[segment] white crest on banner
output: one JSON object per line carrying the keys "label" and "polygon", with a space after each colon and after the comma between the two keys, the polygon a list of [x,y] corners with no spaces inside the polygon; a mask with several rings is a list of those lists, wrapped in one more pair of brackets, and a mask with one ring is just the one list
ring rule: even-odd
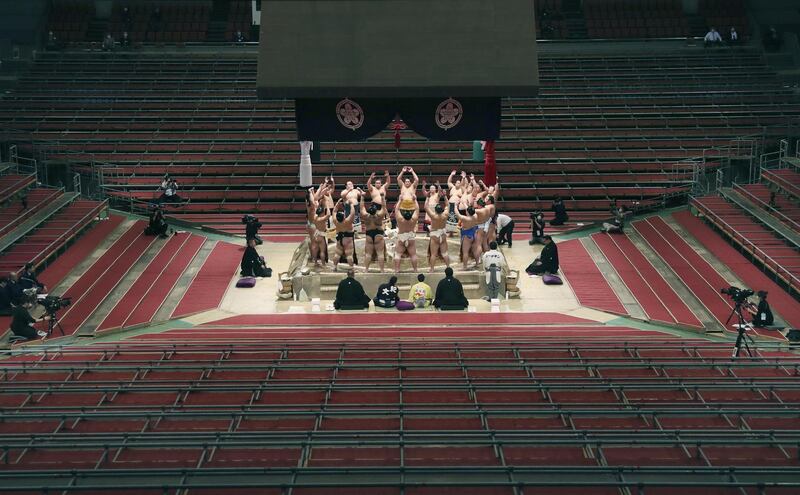
{"label": "white crest on banner", "polygon": [[336,114],[339,121],[343,126],[354,131],[362,126],[364,122],[364,113],[362,108],[359,104],[352,100],[345,98],[338,102],[336,106]]}
{"label": "white crest on banner", "polygon": [[463,115],[463,108],[461,104],[457,99],[449,98],[440,103],[437,107],[435,115],[435,119],[437,126],[445,130],[455,127],[461,120]]}

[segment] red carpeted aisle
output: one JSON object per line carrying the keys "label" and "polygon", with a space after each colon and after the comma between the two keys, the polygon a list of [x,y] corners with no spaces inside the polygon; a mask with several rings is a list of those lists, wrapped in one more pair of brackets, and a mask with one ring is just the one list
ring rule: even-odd
{"label": "red carpeted aisle", "polygon": [[244,247],[224,242],[218,242],[212,251],[200,270],[192,281],[187,291],[172,314],[172,317],[180,317],[217,308],[222,300],[233,277],[238,271]]}
{"label": "red carpeted aisle", "polygon": [[72,298],[72,304],[61,316],[61,324],[64,328],[65,334],[69,335],[75,332],[97,308],[135,263],[154,241],[153,237],[143,236],[145,222],[140,221],[133,224],[130,229],[101,256],[90,268],[64,295]]}
{"label": "red carpeted aisle", "polygon": [[672,324],[679,324],[702,328],[702,324],[658,272],[632,242],[626,236],[603,233],[593,234],[592,238],[615,269],[650,319]]}
{"label": "red carpeted aisle", "polygon": [[702,243],[704,247],[710,251],[754,291],[765,290],[769,292],[768,299],[772,308],[776,311],[793,327],[800,327],[800,304],[721,237],[701,220],[693,216],[687,210],[673,214],[674,218],[689,232]]}
{"label": "red carpeted aisle", "polygon": [[161,274],[156,284],[150,288],[146,296],[129,316],[123,325],[128,326],[140,325],[151,321],[181,276],[199,251],[206,239],[200,236],[191,235]]}
{"label": "red carpeted aisle", "polygon": [[559,263],[562,272],[567,279],[581,305],[592,308],[613,313],[627,315],[628,313],[580,241],[576,239],[558,244]]}
{"label": "red carpeted aisle", "polygon": [[72,270],[100,245],[101,242],[112,233],[117,226],[124,220],[124,217],[117,215],[109,215],[107,220],[98,222],[89,230],[84,234],[41,273],[38,278],[42,283],[51,288],[61,282],[69,273]]}
{"label": "red carpeted aisle", "polygon": [[723,326],[731,313],[732,307],[727,296],[720,294],[720,289],[729,285],[713,267],[690,246],[661,218],[655,217],[633,223],[634,228],[638,231],[656,253],[667,263],[683,282]]}
{"label": "red carpeted aisle", "polygon": [[99,326],[97,330],[104,330],[122,327],[128,318],[146,298],[150,290],[158,283],[161,276],[168,265],[185,244],[190,236],[186,234],[177,234],[163,244],[159,252],[140,275]]}

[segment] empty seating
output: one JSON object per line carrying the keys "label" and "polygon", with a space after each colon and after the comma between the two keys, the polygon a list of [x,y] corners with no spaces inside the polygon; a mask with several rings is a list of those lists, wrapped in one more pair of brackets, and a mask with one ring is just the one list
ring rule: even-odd
{"label": "empty seating", "polygon": [[704,245],[716,258],[725,263],[747,286],[755,291],[763,290],[769,292],[769,300],[772,308],[784,318],[788,325],[795,327],[800,326],[800,303],[778,285],[741,253],[727,242],[707,224],[698,218],[693,216],[688,212],[681,212],[673,215],[678,222],[690,233]]}
{"label": "empty seating", "polygon": [[[119,206],[153,200],[160,175],[169,170],[182,184],[182,195],[192,202],[170,213],[185,219],[195,218],[236,231],[232,221],[213,221],[207,214],[269,212],[286,230],[301,234],[305,192],[296,187],[299,148],[295,140],[292,104],[283,100],[256,101],[253,87],[256,67],[254,54],[244,51],[221,57],[129,54],[97,60],[96,55],[73,53],[47,54],[23,78],[13,97],[2,102],[4,125],[33,132],[36,139],[60,142],[49,156],[72,161],[88,172],[91,161],[102,164],[106,189]],[[651,208],[687,195],[693,170],[675,164],[683,159],[704,154],[711,147],[725,148],[738,136],[756,133],[800,113],[797,96],[783,88],[755,52],[745,51],[739,54],[682,53],[653,56],[540,57],[541,90],[538,98],[512,98],[503,101],[503,135],[497,146],[498,171],[508,194],[501,195],[500,208],[522,223],[531,210],[548,209],[554,196],[561,195],[574,221],[593,222],[605,216],[611,199]],[[361,143],[323,143],[321,161],[315,165],[315,176],[332,175],[339,181],[365,182],[367,169],[396,169],[396,162],[413,165],[428,180],[443,179],[454,168],[480,173],[482,164],[471,162],[471,144],[430,142],[403,130],[401,151],[395,153],[391,131]],[[84,98],[88,94],[111,100],[100,105]],[[710,83],[720,90],[712,95],[704,90]],[[706,160],[706,168],[716,167],[713,159]]]}
{"label": "empty seating", "polygon": [[795,168],[785,168],[781,169],[776,169],[762,170],[762,179],[763,179],[792,197],[796,200],[800,199],[800,172]]}
{"label": "empty seating", "polygon": [[[527,337],[474,339],[464,335],[425,341],[272,339],[266,327],[245,329],[250,337],[238,337],[234,329],[213,321],[204,328],[179,329],[126,341],[21,354],[2,363],[0,401],[7,412],[0,426],[6,489],[53,486],[70,480],[115,478],[140,494],[150,487],[157,468],[159,493],[190,487],[195,480],[218,492],[233,493],[244,484],[263,493],[288,487],[326,494],[356,485],[367,493],[397,493],[401,487],[414,494],[419,483],[437,488],[429,493],[505,493],[509,482],[533,494],[554,483],[537,477],[540,471],[571,473],[557,481],[563,493],[617,493],[619,476],[632,476],[644,469],[649,477],[634,484],[646,493],[664,485],[701,479],[710,486],[731,486],[731,475],[767,484],[776,476],[763,465],[795,476],[800,466],[792,453],[799,358],[765,346],[756,358],[730,359],[730,344],[678,339],[664,334],[587,323],[590,333],[576,341],[565,337],[564,328],[526,326]],[[335,474],[346,468],[347,478],[319,478],[320,469]],[[223,468],[236,468],[235,480]],[[374,476],[377,469],[389,478]]]}
{"label": "empty seating", "polygon": [[36,179],[35,175],[28,175],[11,174],[0,176],[0,203],[10,202],[14,197],[22,192],[26,189],[34,185]]}
{"label": "empty seating", "polygon": [[107,203],[85,200],[77,200],[38,226],[36,230],[22,238],[4,252],[0,264],[0,272],[16,271],[29,262],[37,266],[50,257],[91,224],[100,213],[107,208]]}
{"label": "empty seating", "polygon": [[767,184],[757,183],[738,186],[734,186],[734,190],[743,195],[757,206],[764,209],[786,225],[796,231],[800,232],[800,205],[785,194],[770,190]]}
{"label": "empty seating", "polygon": [[800,252],[797,247],[792,245],[784,238],[748,215],[746,211],[721,197],[713,196],[692,199],[692,204],[713,224],[768,270],[772,272],[793,290],[800,290]]}

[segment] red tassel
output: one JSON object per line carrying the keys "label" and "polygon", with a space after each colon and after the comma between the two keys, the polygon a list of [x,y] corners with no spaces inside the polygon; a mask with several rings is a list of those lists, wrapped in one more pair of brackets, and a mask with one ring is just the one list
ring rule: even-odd
{"label": "red tassel", "polygon": [[399,151],[401,143],[401,138],[400,134],[399,129],[396,129],[394,135],[394,144],[395,148]]}
{"label": "red tassel", "polygon": [[484,167],[484,183],[488,186],[496,185],[497,171],[495,157],[495,142],[491,140],[486,142],[484,149],[484,156],[485,160]]}

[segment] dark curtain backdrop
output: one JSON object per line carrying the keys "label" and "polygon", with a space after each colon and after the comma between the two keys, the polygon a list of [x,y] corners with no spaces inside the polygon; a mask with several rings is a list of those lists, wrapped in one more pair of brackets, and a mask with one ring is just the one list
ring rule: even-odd
{"label": "dark curtain backdrop", "polygon": [[[364,140],[385,129],[395,116],[399,115],[408,126],[419,134],[431,140],[450,141],[495,140],[499,138],[501,107],[499,98],[455,98],[350,99],[349,106],[341,106],[338,116],[336,109],[343,99],[296,99],[295,106],[298,140],[325,141],[355,141]],[[355,122],[359,123],[358,129],[350,129],[347,125],[354,126]]]}

